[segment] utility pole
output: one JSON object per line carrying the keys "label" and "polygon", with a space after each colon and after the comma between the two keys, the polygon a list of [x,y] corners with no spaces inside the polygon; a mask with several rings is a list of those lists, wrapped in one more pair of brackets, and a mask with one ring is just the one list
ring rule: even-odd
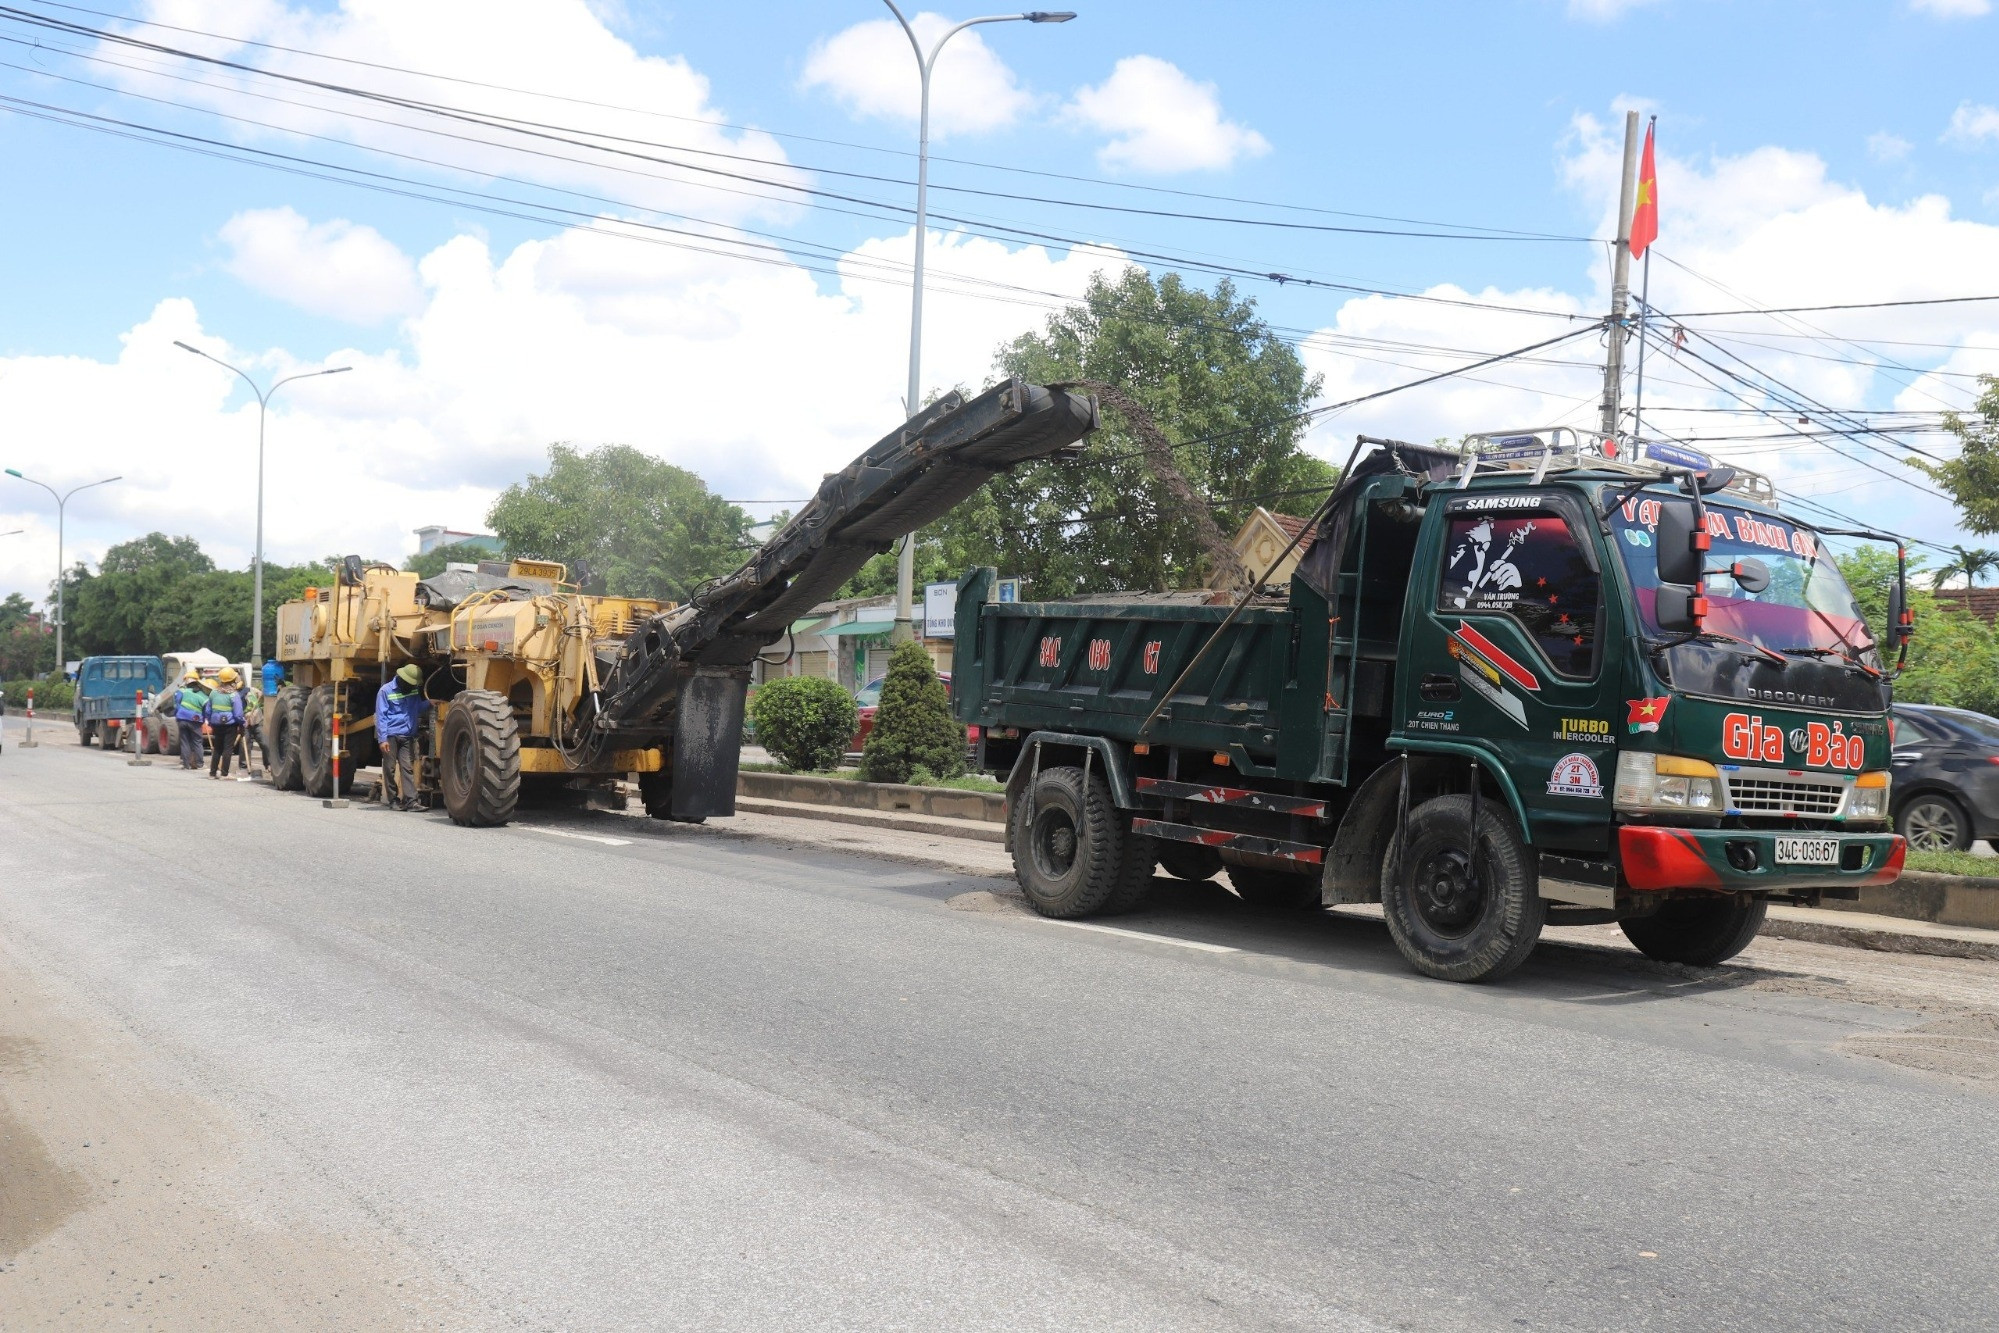
{"label": "utility pole", "polygon": [[1630,236],[1635,203],[1639,145],[1639,111],[1633,110],[1627,112],[1619,209],[1613,268],[1612,298],[1600,430],[1606,440],[1615,441],[1618,432],[1625,326],[1629,300]]}
{"label": "utility pole", "polygon": [[58,505],[58,536],[56,644],[58,654],[57,671],[66,674],[66,659],[64,653],[64,637],[66,618],[64,591],[64,553],[67,501],[80,491],[122,480],[122,474],[74,487],[67,492],[59,492],[46,483],[26,477],[18,469],[5,469],[5,474],[39,487],[48,492]]}

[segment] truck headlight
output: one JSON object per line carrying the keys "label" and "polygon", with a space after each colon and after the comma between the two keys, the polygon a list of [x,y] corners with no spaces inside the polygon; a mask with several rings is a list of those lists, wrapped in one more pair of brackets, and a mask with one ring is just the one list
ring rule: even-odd
{"label": "truck headlight", "polygon": [[1886,770],[1860,774],[1849,796],[1846,814],[1849,819],[1885,819],[1889,807],[1890,775]]}
{"label": "truck headlight", "polygon": [[1634,813],[1681,812],[1718,812],[1722,807],[1718,768],[1706,761],[1648,752],[1625,751],[1619,754],[1614,792],[1614,807],[1620,811]]}

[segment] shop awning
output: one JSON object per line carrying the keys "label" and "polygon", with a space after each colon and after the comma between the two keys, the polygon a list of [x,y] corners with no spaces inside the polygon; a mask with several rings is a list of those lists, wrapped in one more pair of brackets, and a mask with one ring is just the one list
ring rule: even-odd
{"label": "shop awning", "polygon": [[819,632],[826,636],[833,637],[851,636],[862,637],[891,633],[895,623],[893,619],[862,619],[826,627]]}
{"label": "shop awning", "polygon": [[829,617],[820,616],[816,617],[807,617],[793,622],[790,628],[790,633],[795,637],[802,637],[819,633],[828,622]]}

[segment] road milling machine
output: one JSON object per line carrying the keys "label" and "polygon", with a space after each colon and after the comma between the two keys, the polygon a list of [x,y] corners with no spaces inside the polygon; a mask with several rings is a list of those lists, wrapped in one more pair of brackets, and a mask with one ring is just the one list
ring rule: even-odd
{"label": "road milling machine", "polygon": [[600,790],[634,774],[648,814],[690,823],[733,812],[744,709],[752,663],[806,611],[835,592],[873,555],[943,515],[987,480],[1028,461],[1078,455],[1098,420],[1094,396],[1012,379],[970,399],[955,393],[940,399],[823,482],[816,495],[736,571],[702,586],[686,604],[582,594],[559,563],[518,560],[427,578],[349,556],[326,587],[278,609],[277,649],[290,679],[267,712],[274,781],[282,788],[335,797],[357,769],[378,760],[373,711],[378,688],[404,664],[418,665],[435,712],[418,786],[463,826],[504,825],[524,795]]}

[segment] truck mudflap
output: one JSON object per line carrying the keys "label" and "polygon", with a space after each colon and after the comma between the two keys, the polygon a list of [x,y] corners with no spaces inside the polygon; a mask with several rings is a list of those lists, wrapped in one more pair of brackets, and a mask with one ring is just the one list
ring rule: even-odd
{"label": "truck mudflap", "polygon": [[[1623,879],[1636,891],[1706,888],[1735,892],[1775,892],[1891,883],[1900,875],[1907,855],[1904,838],[1889,832],[1858,834],[1624,825],[1617,832]],[[1795,854],[1779,861],[1779,842],[1813,844],[1808,850],[1814,860],[1800,864]]]}

